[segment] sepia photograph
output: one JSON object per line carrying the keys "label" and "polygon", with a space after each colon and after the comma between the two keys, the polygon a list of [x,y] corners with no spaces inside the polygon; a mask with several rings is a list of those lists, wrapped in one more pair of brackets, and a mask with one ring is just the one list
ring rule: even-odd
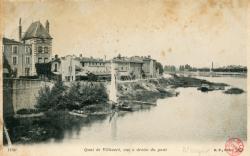
{"label": "sepia photograph", "polygon": [[52,0],[0,0],[0,32],[2,55],[1,59],[2,83],[1,93],[2,131],[2,139],[1,154],[6,155],[38,156],[47,155],[160,155],[229,156],[244,156],[249,154],[247,148],[248,124],[247,77],[248,69],[249,31],[249,0]]}

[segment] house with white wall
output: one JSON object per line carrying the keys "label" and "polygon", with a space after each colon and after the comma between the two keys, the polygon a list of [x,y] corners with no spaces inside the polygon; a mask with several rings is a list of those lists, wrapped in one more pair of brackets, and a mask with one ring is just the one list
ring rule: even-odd
{"label": "house with white wall", "polygon": [[76,79],[76,74],[79,69],[80,62],[75,56],[69,55],[68,55],[64,57],[58,58],[57,54],[52,60],[51,63],[51,72],[56,75],[60,75],[62,81],[75,81]]}

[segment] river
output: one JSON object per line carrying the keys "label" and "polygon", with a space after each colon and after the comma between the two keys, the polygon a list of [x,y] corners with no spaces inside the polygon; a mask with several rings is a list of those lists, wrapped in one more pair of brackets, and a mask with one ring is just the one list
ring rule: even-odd
{"label": "river", "polygon": [[[159,99],[157,102],[157,106],[147,110],[143,110],[125,114],[113,118],[110,123],[109,118],[97,121],[87,126],[83,126],[75,131],[64,131],[64,137],[60,143],[82,143],[130,143],[151,142],[149,143],[166,142],[190,141],[194,142],[215,141],[222,141],[226,140],[230,137],[237,137],[246,140],[247,136],[247,94],[245,93],[238,95],[229,95],[225,94],[221,91],[213,91],[206,93],[201,92],[194,88],[180,88],[176,89],[180,92],[179,96],[163,99]],[[228,77],[198,77],[214,82],[222,82],[241,88],[246,91],[246,78]],[[54,141],[50,139],[50,143],[54,143]]]}

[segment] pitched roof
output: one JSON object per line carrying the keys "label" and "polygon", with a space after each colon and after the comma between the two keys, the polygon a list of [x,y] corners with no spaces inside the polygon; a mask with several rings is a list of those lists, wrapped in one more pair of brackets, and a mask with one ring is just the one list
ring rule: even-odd
{"label": "pitched roof", "polygon": [[124,62],[128,63],[129,62],[129,58],[125,57],[115,57],[114,59],[113,57],[113,62],[123,62],[126,63]]}
{"label": "pitched roof", "polygon": [[93,58],[83,57],[82,59],[81,57],[81,62],[99,62],[97,63],[102,62],[108,62],[105,60],[97,58]]}
{"label": "pitched roof", "polygon": [[24,40],[34,38],[52,39],[52,38],[48,32],[40,22],[41,21],[35,21],[37,22],[33,22],[29,27],[25,33],[22,39]]}
{"label": "pitched roof", "polygon": [[128,57],[130,58],[126,57],[117,57],[113,58],[113,61],[116,62],[131,63],[143,63],[142,59],[139,57],[133,56],[135,57]]}
{"label": "pitched roof", "polygon": [[13,39],[9,39],[4,37],[3,39],[3,43],[4,45],[9,44],[13,45],[13,44],[17,45],[22,43],[17,41],[16,41]]}

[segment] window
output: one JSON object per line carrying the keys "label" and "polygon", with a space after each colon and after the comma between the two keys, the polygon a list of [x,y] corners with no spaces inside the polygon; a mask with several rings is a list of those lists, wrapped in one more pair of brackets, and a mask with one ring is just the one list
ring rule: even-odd
{"label": "window", "polygon": [[66,81],[69,81],[70,80],[70,76],[65,76]]}
{"label": "window", "polygon": [[43,58],[38,58],[38,63],[43,63]]}
{"label": "window", "polygon": [[17,77],[18,73],[18,71],[16,67],[14,67],[13,70],[13,77]]}
{"label": "window", "polygon": [[13,65],[17,65],[18,64],[17,60],[17,56],[13,56],[13,63],[12,61]]}
{"label": "window", "polygon": [[29,76],[30,74],[30,68],[25,68],[25,76]]}
{"label": "window", "polygon": [[54,72],[57,72],[57,64],[55,64],[55,67]]}
{"label": "window", "polygon": [[25,62],[26,64],[30,64],[30,57],[26,57]]}
{"label": "window", "polygon": [[66,81],[70,81],[70,76],[65,76]]}
{"label": "window", "polygon": [[17,46],[13,46],[13,54],[17,54],[18,52],[18,47]]}
{"label": "window", "polygon": [[39,46],[38,49],[38,53],[42,53],[43,51],[42,46]]}
{"label": "window", "polygon": [[30,55],[32,54],[32,50],[31,47],[27,46],[26,49],[26,53]]}
{"label": "window", "polygon": [[44,53],[48,53],[48,47],[44,47]]}

